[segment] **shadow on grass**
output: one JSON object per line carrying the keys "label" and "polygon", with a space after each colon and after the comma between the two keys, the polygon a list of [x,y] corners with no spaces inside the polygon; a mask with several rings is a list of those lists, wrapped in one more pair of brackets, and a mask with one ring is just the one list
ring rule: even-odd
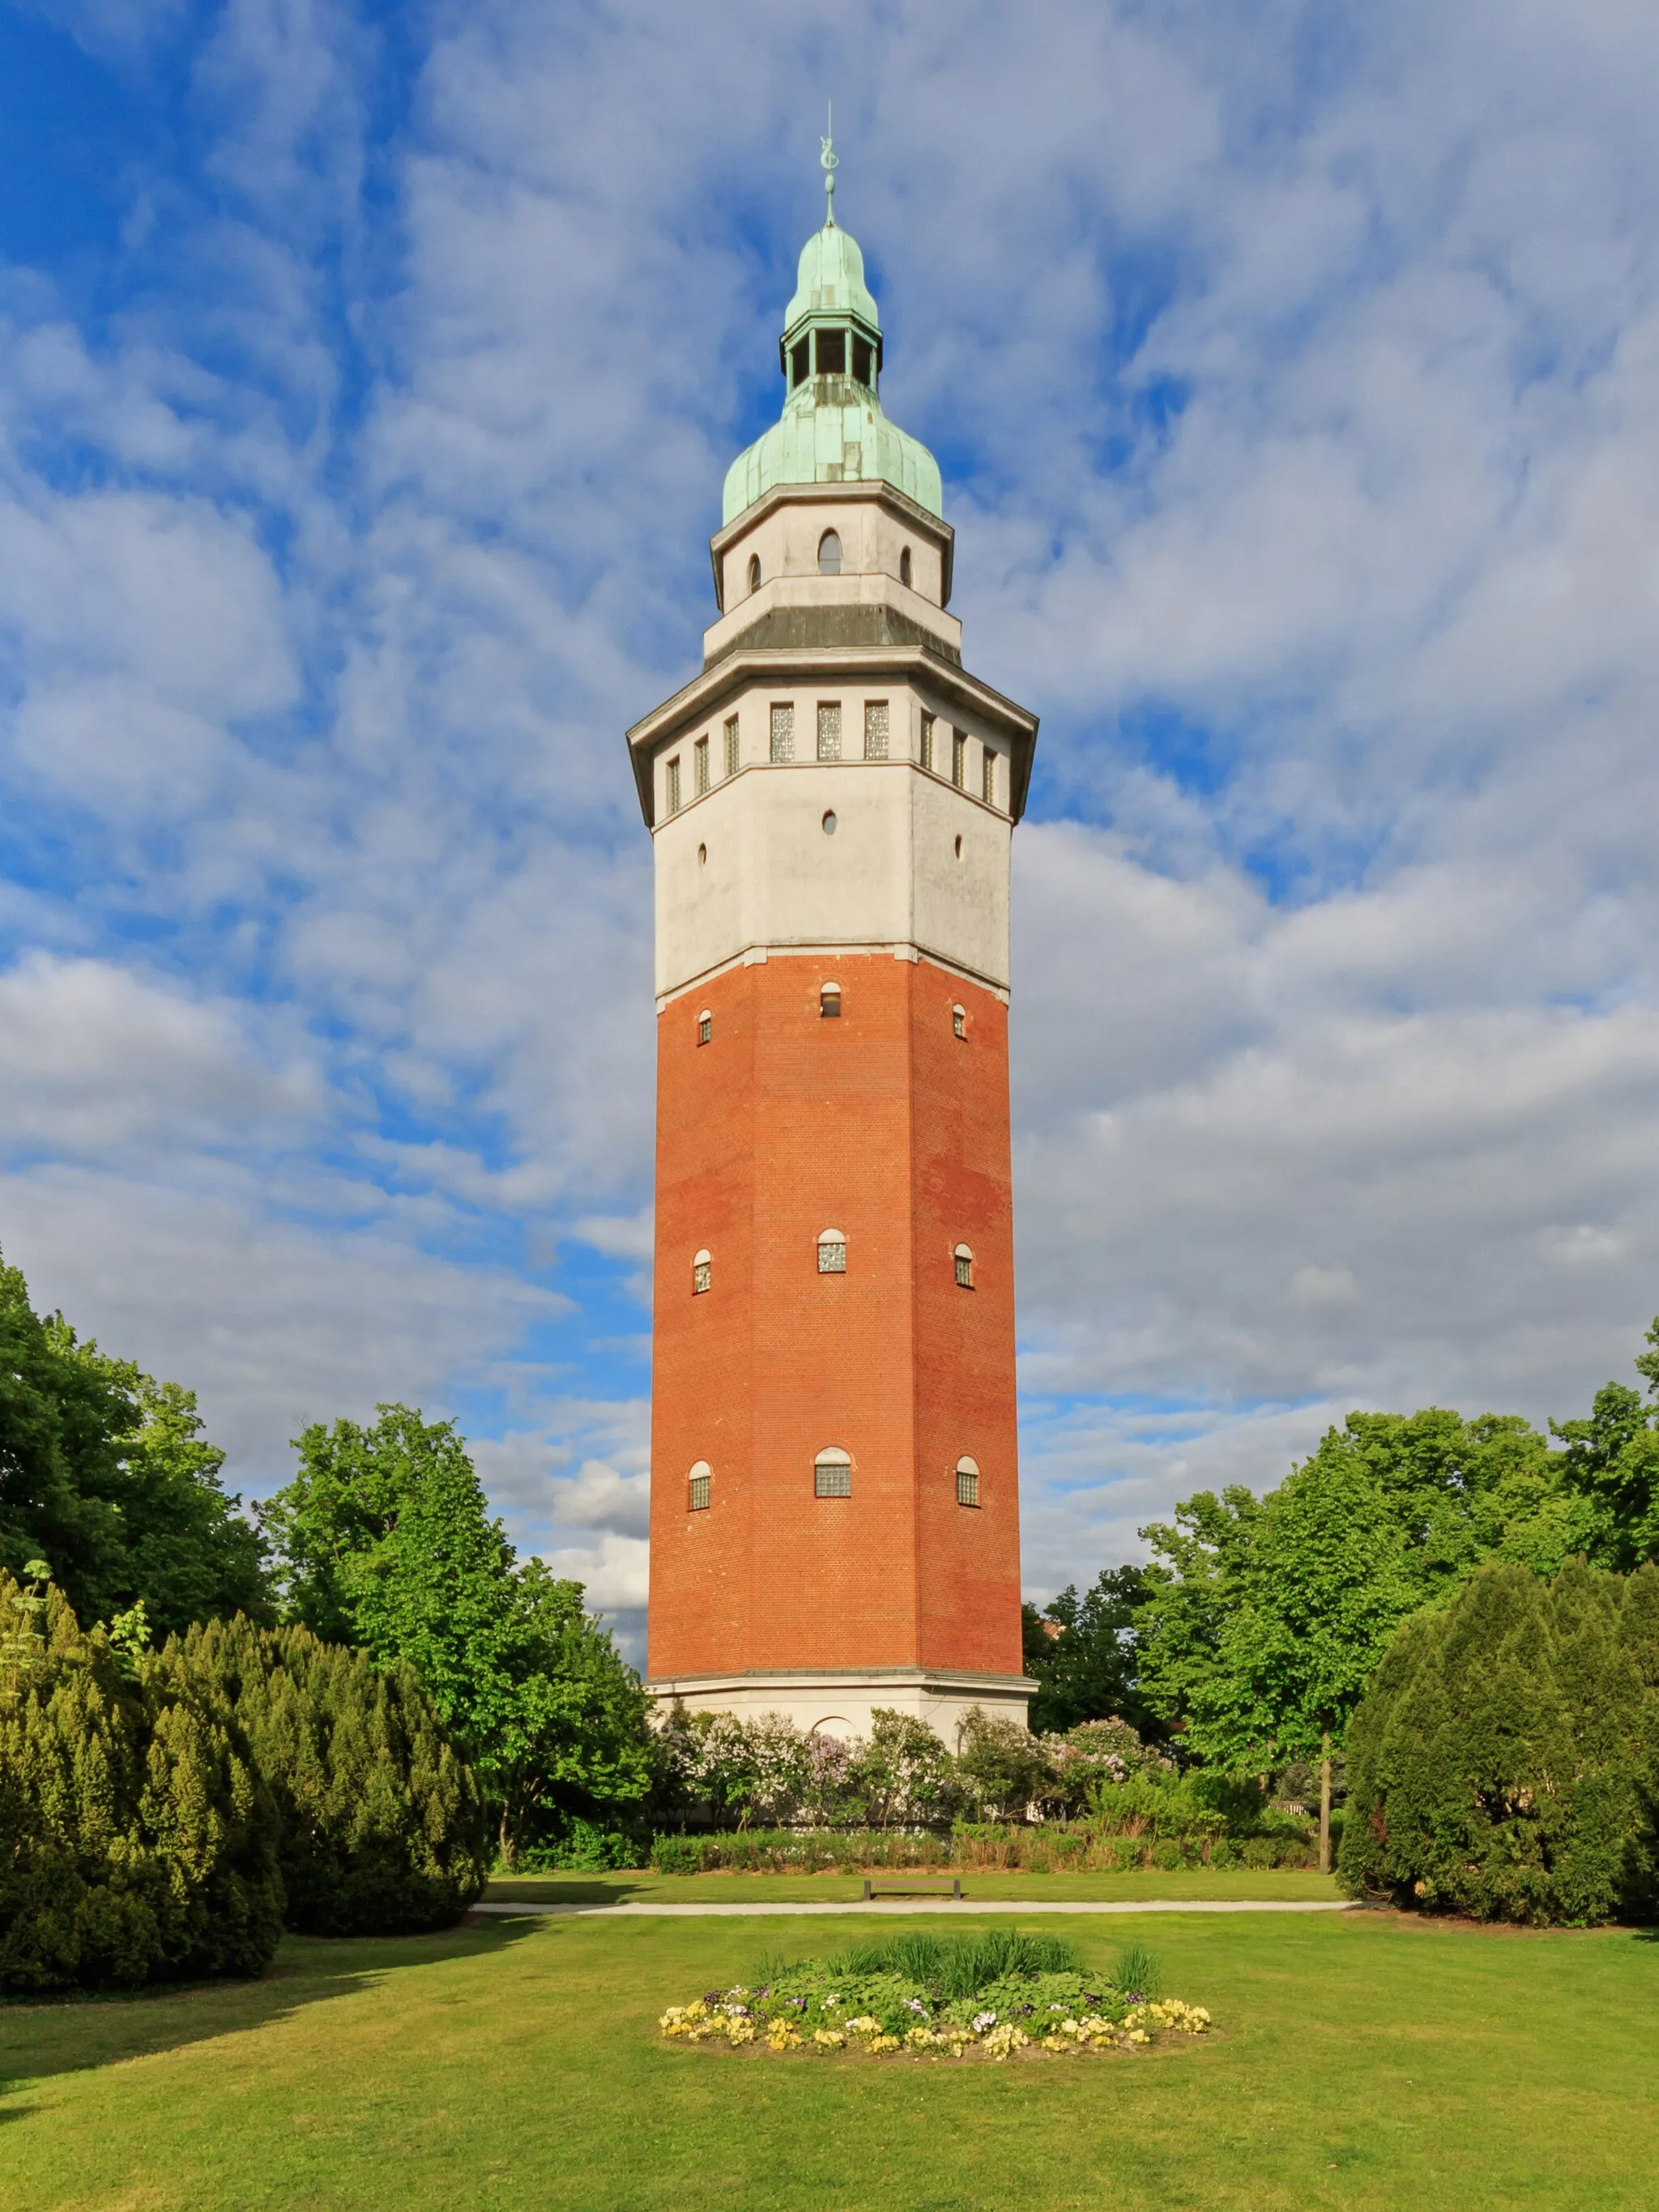
{"label": "shadow on grass", "polygon": [[389,1972],[493,1954],[526,1939],[533,1923],[503,1922],[461,1926],[434,1935],[327,1939],[285,1936],[270,1969],[258,1980],[212,1982],[129,1992],[0,2002],[0,2120],[21,2115],[20,2093],[47,2078],[161,2054],[215,2038],[246,2033],[290,2017],[308,2005],[367,1991]]}
{"label": "shadow on grass", "polygon": [[623,1903],[635,1893],[653,1887],[653,1878],[647,1875],[598,1876],[560,1874],[494,1877],[487,1883],[482,1901],[492,1904],[519,1903],[546,1905]]}

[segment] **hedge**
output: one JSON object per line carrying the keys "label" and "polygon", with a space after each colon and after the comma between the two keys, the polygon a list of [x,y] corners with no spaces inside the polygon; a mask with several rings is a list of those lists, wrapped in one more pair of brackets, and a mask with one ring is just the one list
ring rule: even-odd
{"label": "hedge", "polygon": [[712,1833],[659,1834],[651,1844],[650,1865],[661,1875],[687,1875],[720,1871],[781,1873],[859,1872],[886,1869],[1116,1872],[1204,1866],[1212,1869],[1307,1867],[1316,1863],[1316,1848],[1304,1837],[1291,1834],[1233,1842],[1104,1835],[1095,1828],[1067,1826],[963,1823],[948,1834],[927,1832],[762,1829]]}

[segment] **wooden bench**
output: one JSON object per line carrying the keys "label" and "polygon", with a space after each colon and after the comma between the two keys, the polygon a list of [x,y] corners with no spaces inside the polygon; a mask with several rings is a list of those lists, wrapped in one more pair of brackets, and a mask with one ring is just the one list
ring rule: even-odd
{"label": "wooden bench", "polygon": [[963,1899],[960,1876],[949,1878],[947,1889],[945,1878],[911,1884],[890,1884],[879,1888],[871,1878],[866,1877],[863,1881],[863,1900],[869,1901],[882,1897],[942,1897],[947,1894],[958,1902]]}

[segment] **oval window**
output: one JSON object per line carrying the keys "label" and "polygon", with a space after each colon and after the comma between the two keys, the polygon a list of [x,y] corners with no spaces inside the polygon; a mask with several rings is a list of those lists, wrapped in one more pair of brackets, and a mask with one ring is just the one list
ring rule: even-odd
{"label": "oval window", "polygon": [[822,574],[838,574],[842,572],[842,544],[837,532],[832,529],[825,532],[821,538],[818,550],[818,568]]}

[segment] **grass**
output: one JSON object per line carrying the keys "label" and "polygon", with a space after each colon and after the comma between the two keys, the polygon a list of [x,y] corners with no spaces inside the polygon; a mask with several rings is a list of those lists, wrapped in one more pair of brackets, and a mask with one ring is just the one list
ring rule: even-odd
{"label": "grass", "polygon": [[[1219,1871],[1195,1869],[1166,1872],[1036,1874],[1022,1870],[970,1871],[962,1877],[969,1899],[1060,1899],[1136,1900],[1228,1899],[1242,1902],[1300,1899],[1335,1899],[1340,1895],[1333,1878],[1306,1870]],[[856,1901],[861,1897],[861,1877],[832,1874],[774,1875],[726,1872],[672,1877],[644,1870],[619,1873],[528,1875],[498,1877],[487,1886],[489,1899],[534,1902]],[[939,1878],[939,1869],[878,1873],[873,1877],[882,1885]]]}
{"label": "grass", "polygon": [[[289,1942],[265,1981],[111,2002],[0,2007],[1,2206],[25,2212],[726,2212],[740,2202],[784,2212],[972,2212],[1011,2203],[1039,2212],[1084,2208],[1334,2208],[1650,2209],[1659,2163],[1659,2112],[1651,2093],[1659,1945],[1632,1931],[1530,1935],[1364,1915],[1148,1917],[1133,1927],[1161,1960],[1166,1988],[1216,2014],[1215,2039],[1149,2055],[955,2067],[949,2062],[823,2061],[667,2045],[653,2030],[661,2007],[745,1976],[772,1928],[761,1922],[519,1920],[401,1942]],[[826,1956],[858,1940],[893,1941],[891,1924],[851,1921],[796,1924],[791,1947]],[[1091,1967],[1120,1958],[1125,1924],[1079,1921],[1064,1931]]]}

